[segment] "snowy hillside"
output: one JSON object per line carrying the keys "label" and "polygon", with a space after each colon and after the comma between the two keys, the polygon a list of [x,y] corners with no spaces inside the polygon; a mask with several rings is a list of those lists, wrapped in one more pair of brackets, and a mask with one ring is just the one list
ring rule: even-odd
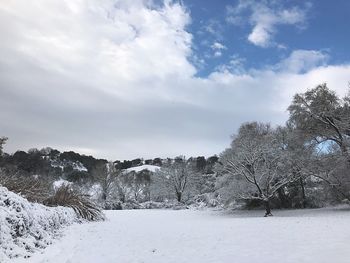
{"label": "snowy hillside", "polygon": [[[53,263],[108,263],[112,262],[145,263],[248,263],[256,262],[263,263],[348,263],[350,256],[349,243],[350,229],[349,225],[350,215],[349,210],[315,209],[310,210],[276,211],[274,217],[267,218],[261,217],[261,211],[240,211],[233,213],[185,210],[135,210],[107,211],[107,218],[106,222],[75,225],[68,228],[66,234],[62,239],[45,250],[43,254],[36,254],[30,261],[32,263],[46,262]],[[24,263],[29,261],[18,260]]]}
{"label": "snowy hillside", "polygon": [[61,169],[62,170],[64,170],[64,168],[69,166],[74,170],[78,171],[87,172],[88,170],[81,162],[77,161],[71,161],[55,159],[56,160],[50,160],[52,168],[53,167],[57,167]]}
{"label": "snowy hillside", "polygon": [[60,233],[60,228],[71,224],[77,220],[77,217],[73,209],[61,207],[48,207],[40,204],[27,202],[27,200],[14,193],[9,191],[5,187],[0,187],[0,262],[4,262],[10,258],[19,257],[30,257],[34,253],[52,243],[52,239]]}
{"label": "snowy hillside", "polygon": [[151,172],[154,172],[160,169],[160,167],[159,166],[151,165],[143,165],[139,166],[133,167],[126,169],[127,172],[136,171],[134,172],[139,172],[145,170],[147,170]]}

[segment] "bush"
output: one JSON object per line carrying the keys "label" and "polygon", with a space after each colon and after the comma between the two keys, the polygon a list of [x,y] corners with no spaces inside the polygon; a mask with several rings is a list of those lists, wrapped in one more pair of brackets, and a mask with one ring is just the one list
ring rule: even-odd
{"label": "bush", "polygon": [[160,209],[164,208],[164,203],[160,202],[150,201],[148,201],[140,204],[143,209]]}
{"label": "bush", "polygon": [[37,177],[33,176],[24,176],[14,175],[10,176],[0,171],[0,185],[7,188],[10,191],[18,194],[25,198],[31,202],[37,202],[41,203],[50,196],[50,186],[49,182]]}
{"label": "bush", "polygon": [[58,188],[53,196],[44,201],[44,204],[48,206],[60,206],[71,207],[80,218],[90,221],[96,221],[105,219],[104,215],[100,207],[90,200],[88,199],[86,195],[83,195],[76,190],[74,190],[68,185],[64,185]]}
{"label": "bush", "polygon": [[142,203],[139,204],[139,208],[142,209],[171,209],[175,210],[188,209],[188,206],[175,200],[170,201],[166,200],[167,201],[159,202],[153,201],[149,201]]}
{"label": "bush", "polygon": [[134,201],[130,201],[120,204],[122,205],[122,209],[125,210],[140,209],[142,208],[140,204]]}
{"label": "bush", "polygon": [[60,234],[60,229],[77,221],[77,217],[72,208],[58,207],[51,208],[40,204],[28,202],[26,199],[14,193],[9,191],[5,187],[0,187],[0,262],[7,262],[8,258],[23,257],[30,257],[32,253],[48,246],[56,236]]}
{"label": "bush", "polygon": [[121,210],[123,209],[122,205],[123,204],[119,201],[115,202],[106,202],[104,208],[106,210]]}

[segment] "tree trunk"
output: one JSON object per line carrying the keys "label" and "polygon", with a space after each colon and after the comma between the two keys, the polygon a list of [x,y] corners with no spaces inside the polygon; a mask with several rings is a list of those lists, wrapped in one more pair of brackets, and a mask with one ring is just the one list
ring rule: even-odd
{"label": "tree trunk", "polygon": [[266,200],[264,200],[265,210],[266,210],[265,217],[272,216],[270,204],[270,200],[268,199]]}
{"label": "tree trunk", "polygon": [[107,198],[107,196],[106,192],[103,192],[102,195],[102,200],[105,202]]}
{"label": "tree trunk", "polygon": [[181,202],[182,197],[182,193],[181,192],[177,192],[176,194],[177,198],[177,201],[180,202]]}
{"label": "tree trunk", "polygon": [[305,189],[304,182],[303,178],[300,177],[300,184],[302,192],[302,207],[305,208],[306,208],[306,198]]}
{"label": "tree trunk", "polygon": [[288,208],[290,207],[290,203],[287,197],[283,188],[282,187],[277,190],[278,197],[280,201],[281,207],[284,208]]}
{"label": "tree trunk", "polygon": [[147,190],[145,194],[145,198],[147,201],[151,201],[151,195],[149,190]]}
{"label": "tree trunk", "polygon": [[125,194],[121,193],[119,193],[119,198],[122,203],[126,203],[125,202],[126,197]]}

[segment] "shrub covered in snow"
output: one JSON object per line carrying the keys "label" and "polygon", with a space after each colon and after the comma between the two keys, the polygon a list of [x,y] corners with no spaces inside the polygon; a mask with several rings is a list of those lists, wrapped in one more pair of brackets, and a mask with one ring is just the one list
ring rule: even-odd
{"label": "shrub covered in snow", "polygon": [[163,202],[147,201],[148,202],[141,203],[142,208],[145,209],[160,209],[164,208],[164,204]]}
{"label": "shrub covered in snow", "polygon": [[44,248],[52,242],[52,238],[59,234],[59,229],[78,220],[76,214],[73,209],[62,207],[48,207],[41,204],[33,203],[18,195],[9,191],[4,187],[0,187],[0,262],[2,262],[9,258],[18,257],[30,257],[31,253],[32,253],[39,249]]}
{"label": "shrub covered in snow", "polygon": [[188,209],[188,207],[186,204],[179,202],[175,200],[166,200],[162,202],[149,201],[141,203],[140,203],[138,208],[136,209],[171,209],[175,210]]}
{"label": "shrub covered in snow", "polygon": [[109,201],[105,203],[104,210],[121,210],[123,209],[122,202],[118,201],[113,202]]}
{"label": "shrub covered in snow", "polygon": [[221,206],[219,199],[216,197],[215,197],[213,193],[204,193],[206,194],[201,194],[197,195],[188,202],[186,202],[190,205],[198,207],[216,207]]}
{"label": "shrub covered in snow", "polygon": [[121,204],[122,209],[125,210],[140,209],[142,209],[142,205],[141,207],[140,203],[138,203],[135,201],[130,200],[130,201],[125,202]]}

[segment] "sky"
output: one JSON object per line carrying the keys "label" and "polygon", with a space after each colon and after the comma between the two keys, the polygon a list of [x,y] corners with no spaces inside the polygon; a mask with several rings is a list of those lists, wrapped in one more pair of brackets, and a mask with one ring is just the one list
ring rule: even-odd
{"label": "sky", "polygon": [[232,1],[186,0],[179,1],[145,0],[37,0],[28,1],[12,0],[0,2],[0,135],[9,137],[4,151],[12,153],[19,149],[51,147],[63,151],[69,150],[111,160],[122,159],[186,156],[209,156],[220,153],[229,145],[231,137],[242,123],[252,121],[269,122],[274,125],[283,125],[288,118],[287,108],[294,94],[305,91],[325,82],[342,97],[348,90],[350,79],[350,19],[348,15],[350,1],[303,0],[236,0]]}

